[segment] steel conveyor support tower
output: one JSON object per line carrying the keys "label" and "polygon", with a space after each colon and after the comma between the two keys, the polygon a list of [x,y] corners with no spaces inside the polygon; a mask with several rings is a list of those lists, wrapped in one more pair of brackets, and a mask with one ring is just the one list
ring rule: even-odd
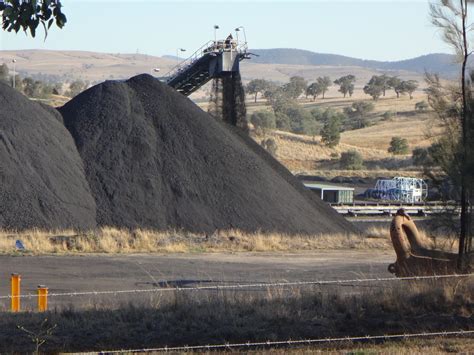
{"label": "steel conveyor support tower", "polygon": [[239,64],[241,60],[248,59],[247,46],[247,42],[241,43],[234,40],[222,40],[217,41],[210,41],[202,46],[188,58],[177,65],[166,75],[165,80],[167,84],[179,92],[186,96],[191,94],[212,79],[225,76],[234,73],[239,72]]}

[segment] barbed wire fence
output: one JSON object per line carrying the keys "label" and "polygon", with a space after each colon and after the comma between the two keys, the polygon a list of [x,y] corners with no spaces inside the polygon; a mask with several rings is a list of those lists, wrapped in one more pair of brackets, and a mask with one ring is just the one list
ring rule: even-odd
{"label": "barbed wire fence", "polygon": [[[132,294],[143,294],[183,292],[236,291],[259,291],[274,288],[317,286],[341,286],[348,285],[356,287],[363,284],[390,283],[401,283],[413,281],[424,281],[455,280],[468,279],[472,277],[474,273],[467,274],[443,275],[402,277],[398,278],[391,277],[357,278],[353,279],[323,280],[278,282],[266,282],[231,284],[220,284],[189,287],[159,287],[144,289],[103,290],[64,292],[52,292],[47,295],[52,298],[90,296],[113,296]],[[462,330],[452,331],[443,330],[435,332],[430,332],[395,334],[351,336],[328,338],[321,338],[272,341],[249,341],[238,343],[232,343],[201,345],[134,349],[106,350],[98,352],[101,354],[130,353],[165,352],[177,352],[200,351],[247,349],[265,347],[292,347],[308,345],[308,346],[327,343],[362,342],[397,340],[416,338],[439,337],[464,337],[474,335],[474,330]],[[16,296],[0,296],[0,300],[10,300],[16,297],[24,299],[39,297],[37,294],[30,293]]]}
{"label": "barbed wire fence", "polygon": [[346,337],[308,339],[298,340],[273,341],[257,342],[229,343],[221,344],[169,347],[148,348],[138,349],[128,349],[105,351],[100,351],[99,354],[129,353],[150,352],[157,352],[198,351],[206,350],[210,351],[214,350],[246,348],[271,347],[284,346],[294,346],[311,345],[327,343],[350,342],[363,342],[381,340],[385,341],[390,340],[397,340],[415,338],[461,336],[467,336],[474,335],[474,330],[460,330],[456,331],[445,331],[433,332],[411,333],[383,335],[350,336]]}
{"label": "barbed wire fence", "polygon": [[[99,291],[84,291],[56,293],[48,293],[48,297],[65,297],[86,296],[115,295],[145,293],[161,293],[170,292],[213,291],[236,290],[264,289],[280,287],[326,286],[348,285],[352,284],[356,285],[366,283],[396,282],[417,281],[431,280],[454,279],[468,278],[474,276],[474,272],[469,274],[440,275],[426,276],[400,277],[400,278],[391,277],[385,278],[366,278],[352,279],[330,280],[299,281],[289,282],[263,282],[243,284],[227,285],[215,285],[188,287],[161,287],[146,289],[111,290]],[[16,298],[36,298],[37,294],[29,293],[31,294],[23,294],[16,296],[6,295],[8,296],[0,296],[0,300]]]}

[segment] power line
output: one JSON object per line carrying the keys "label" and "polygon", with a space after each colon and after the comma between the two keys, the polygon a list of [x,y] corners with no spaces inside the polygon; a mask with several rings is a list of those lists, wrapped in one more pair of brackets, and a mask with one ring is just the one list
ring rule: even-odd
{"label": "power line", "polygon": [[[249,284],[225,285],[219,285],[201,286],[180,288],[180,287],[145,289],[116,290],[96,291],[71,292],[59,293],[49,293],[47,297],[64,297],[87,296],[114,295],[141,293],[150,293],[202,291],[238,290],[244,290],[254,288],[261,288],[299,286],[318,286],[342,285],[355,283],[395,282],[425,280],[433,280],[457,278],[465,278],[474,276],[474,272],[469,274],[441,275],[404,277],[397,278],[393,277],[385,278],[348,279],[338,280],[325,280],[305,281],[287,282],[265,283],[264,282]],[[35,298],[38,294],[26,294],[13,297],[11,295],[5,296],[0,296],[0,299],[23,298]]]}
{"label": "power line", "polygon": [[247,342],[243,343],[203,345],[191,346],[170,347],[150,348],[127,350],[102,351],[98,354],[145,352],[157,351],[157,352],[180,351],[205,350],[225,349],[249,347],[280,346],[303,345],[308,345],[322,343],[360,341],[382,340],[399,339],[419,338],[423,337],[450,336],[462,336],[474,334],[474,330],[460,330],[458,331],[451,331],[429,332],[406,334],[398,334],[373,336],[369,335],[365,336],[353,336],[333,338],[327,338],[296,340],[276,341],[256,342]]}

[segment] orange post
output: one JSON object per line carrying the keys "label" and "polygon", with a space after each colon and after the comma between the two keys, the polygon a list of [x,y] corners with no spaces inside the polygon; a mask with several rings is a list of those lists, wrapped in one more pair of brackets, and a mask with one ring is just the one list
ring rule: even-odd
{"label": "orange post", "polygon": [[39,312],[43,312],[47,311],[48,307],[48,288],[44,286],[40,285],[38,287],[38,310]]}
{"label": "orange post", "polygon": [[11,311],[14,312],[19,312],[20,310],[20,290],[21,276],[18,274],[12,274],[11,277]]}

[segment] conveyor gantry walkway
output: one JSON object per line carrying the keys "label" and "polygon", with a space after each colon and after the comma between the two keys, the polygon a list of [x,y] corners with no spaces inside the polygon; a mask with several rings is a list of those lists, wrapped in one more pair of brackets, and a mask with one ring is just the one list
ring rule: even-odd
{"label": "conveyor gantry walkway", "polygon": [[229,75],[239,72],[239,64],[241,60],[250,58],[247,52],[247,42],[240,43],[234,40],[220,40],[218,41],[210,41],[202,46],[188,58],[174,67],[164,78],[167,84],[179,92],[186,96],[191,94],[212,79]]}

